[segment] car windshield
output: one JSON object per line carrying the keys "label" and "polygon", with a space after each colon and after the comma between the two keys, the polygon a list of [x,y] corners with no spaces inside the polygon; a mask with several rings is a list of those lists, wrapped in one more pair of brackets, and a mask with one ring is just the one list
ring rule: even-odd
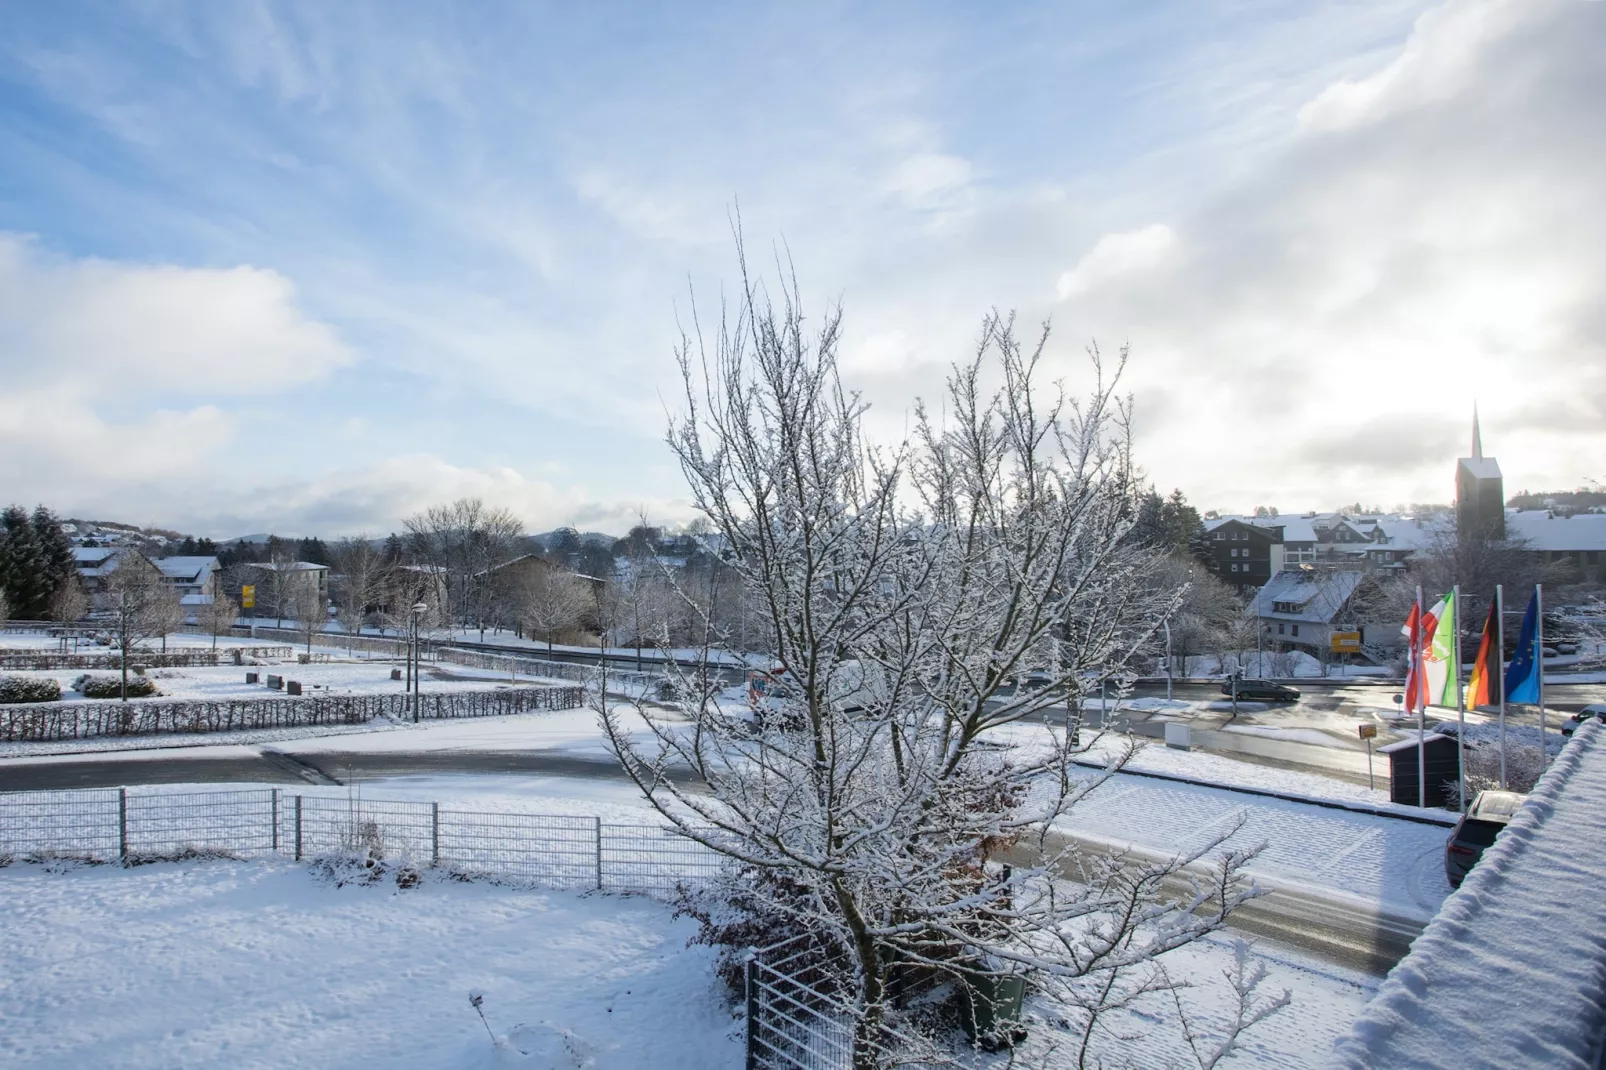
{"label": "car windshield", "polygon": [[1486,847],[1492,845],[1497,835],[1505,826],[1500,823],[1471,819],[1464,821],[1454,838],[1457,842],[1473,846]]}

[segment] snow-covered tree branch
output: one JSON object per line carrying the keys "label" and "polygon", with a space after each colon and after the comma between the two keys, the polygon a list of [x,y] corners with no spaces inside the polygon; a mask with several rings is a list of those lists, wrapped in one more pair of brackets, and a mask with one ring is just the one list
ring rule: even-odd
{"label": "snow-covered tree branch", "polygon": [[[1088,351],[1091,386],[1079,399],[1042,380],[1048,326],[1025,343],[1009,315],[984,319],[973,356],[952,369],[940,415],[920,405],[909,442],[879,447],[862,433],[866,403],[838,377],[841,318],[833,309],[810,331],[794,277],[783,275],[772,299],[743,261],[740,296],[707,341],[697,329],[679,347],[686,406],[668,439],[733,571],[756,605],[771,664],[763,698],[750,710],[719,698],[709,660],[683,665],[674,712],[641,703],[627,712],[595,693],[606,734],[628,773],[679,830],[725,854],[739,871],[737,912],[720,914],[733,940],[815,933],[847,964],[837,984],[855,1012],[854,1066],[882,1066],[884,1037],[899,1015],[894,978],[912,970],[958,977],[1023,972],[1097,1019],[1110,998],[1125,998],[1124,972],[1219,926],[1246,895],[1238,853],[1224,854],[1211,881],[1190,875],[1206,854],[1152,862],[1080,856],[1073,840],[1052,831],[1125,757],[1101,773],[1078,763],[1088,750],[1076,731],[1047,724],[1049,710],[1076,711],[1083,693],[1123,670],[1177,604],[1178,588],[1154,582],[1157,554],[1126,536],[1136,510],[1129,400],[1118,392],[1124,361]],[[1085,979],[1109,988],[1089,1005]],[[687,790],[687,770],[708,790]]]}

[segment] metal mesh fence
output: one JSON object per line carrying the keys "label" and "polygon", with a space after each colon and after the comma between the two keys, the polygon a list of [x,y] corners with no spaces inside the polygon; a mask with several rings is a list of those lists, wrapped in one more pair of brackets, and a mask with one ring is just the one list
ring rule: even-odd
{"label": "metal mesh fence", "polygon": [[261,855],[276,850],[275,821],[280,793],[273,789],[139,794],[122,794],[122,854],[128,859],[173,857],[192,854]]}
{"label": "metal mesh fence", "polygon": [[122,793],[115,789],[0,794],[0,858],[46,858],[62,856],[105,861],[117,859],[120,853],[120,821]]}
{"label": "metal mesh fence", "polygon": [[169,792],[158,790],[107,789],[79,791],[0,793],[0,858],[77,858],[106,862],[209,855],[248,857],[276,854],[298,859],[348,855],[420,868],[438,866],[460,873],[550,888],[597,889],[671,896],[678,888],[713,878],[721,866],[719,854],[663,826],[604,823],[594,816],[473,811],[427,802],[332,795],[291,794],[275,789]]}
{"label": "metal mesh fence", "polygon": [[604,824],[601,828],[599,856],[599,888],[672,895],[678,887],[712,879],[720,870],[723,861],[718,853],[670,828],[650,825]]}

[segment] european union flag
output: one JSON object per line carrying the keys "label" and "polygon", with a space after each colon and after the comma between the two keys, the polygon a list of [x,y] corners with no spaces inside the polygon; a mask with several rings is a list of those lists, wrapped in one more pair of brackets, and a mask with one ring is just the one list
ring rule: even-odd
{"label": "european union flag", "polygon": [[1538,592],[1536,588],[1525,613],[1518,641],[1504,678],[1507,702],[1521,704],[1537,704],[1539,700],[1540,674],[1543,664],[1538,639],[1539,613]]}

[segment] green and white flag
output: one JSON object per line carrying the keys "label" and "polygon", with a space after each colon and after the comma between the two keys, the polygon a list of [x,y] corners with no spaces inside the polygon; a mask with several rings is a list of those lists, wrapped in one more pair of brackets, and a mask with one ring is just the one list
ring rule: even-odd
{"label": "green and white flag", "polygon": [[1457,634],[1455,596],[1453,591],[1443,597],[1429,612],[1431,634],[1424,657],[1428,704],[1455,708],[1458,701],[1459,673],[1454,671],[1458,654],[1455,648]]}

